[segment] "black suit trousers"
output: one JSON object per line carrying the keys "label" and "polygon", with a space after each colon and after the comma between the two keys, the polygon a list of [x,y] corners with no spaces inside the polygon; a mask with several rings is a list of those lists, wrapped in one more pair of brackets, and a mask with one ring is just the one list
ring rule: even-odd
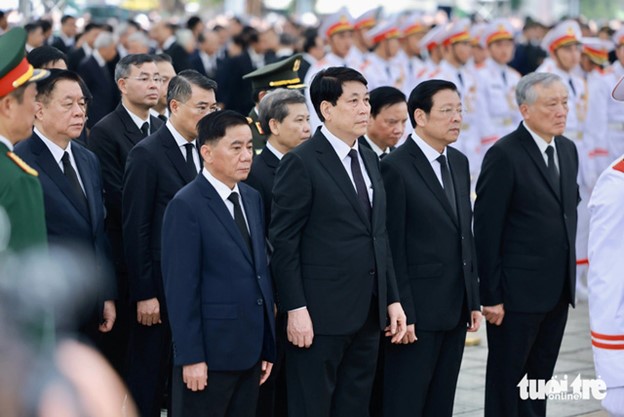
{"label": "black suit trousers", "polygon": [[348,335],[316,335],[310,348],[299,348],[288,342],[286,349],[286,370],[288,390],[288,416],[305,417],[339,417],[368,416],[371,392],[377,361],[380,333],[377,299],[373,299],[365,324],[355,333]]}
{"label": "black suit trousers", "polygon": [[174,417],[255,417],[261,371],[261,363],[259,362],[249,370],[232,372],[212,372],[208,369],[208,384],[204,390],[194,392],[186,387],[182,374],[182,366],[174,366],[172,378],[173,413]]}
{"label": "black suit trousers", "polygon": [[488,355],[486,377],[485,408],[485,417],[544,417],[546,413],[546,400],[520,400],[518,385],[526,373],[529,379],[541,379],[548,380],[552,378],[563,336],[568,314],[567,296],[563,298],[551,311],[544,313],[521,313],[506,311],[502,324],[498,327],[487,322]]}
{"label": "black suit trousers", "polygon": [[384,417],[451,417],[453,413],[453,407],[457,382],[464,349],[465,337],[467,329],[465,320],[460,320],[459,324],[453,329],[446,331],[419,331],[416,325],[416,331],[417,341],[408,345],[385,343],[385,364],[383,406],[384,410]]}

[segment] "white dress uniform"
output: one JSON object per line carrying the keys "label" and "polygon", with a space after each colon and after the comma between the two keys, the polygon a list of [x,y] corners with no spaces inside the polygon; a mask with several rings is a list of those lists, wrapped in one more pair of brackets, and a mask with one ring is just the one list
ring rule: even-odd
{"label": "white dress uniform", "polygon": [[369,91],[381,86],[391,86],[400,90],[404,89],[405,75],[403,67],[394,62],[394,57],[384,58],[378,54],[378,49],[387,47],[384,43],[394,39],[396,43],[400,35],[397,25],[393,22],[385,22],[370,30],[369,35],[376,49],[372,52],[368,54],[366,61],[361,71],[367,80]]}
{"label": "white dress uniform", "polygon": [[[614,100],[609,94],[608,111],[608,119],[607,146],[609,151],[609,155],[612,160],[616,158],[620,155],[624,154],[624,103]],[[615,61],[605,72],[605,76],[606,82],[610,85],[615,85],[618,80],[624,75],[624,67],[619,61]]]}
{"label": "white dress uniform", "polygon": [[621,156],[599,177],[589,203],[590,218],[588,283],[589,287],[589,307],[592,344],[596,374],[607,384],[607,395],[601,405],[614,417],[624,417],[624,240],[621,235],[624,228],[624,160]]}
{"label": "white dress uniform", "polygon": [[[568,102],[568,111],[565,135],[575,143],[579,156],[579,164],[578,181],[581,200],[577,208],[578,220],[576,243],[577,267],[577,282],[583,283],[587,269],[587,242],[589,230],[589,214],[587,210],[587,205],[591,192],[593,165],[589,157],[589,151],[592,147],[585,139],[583,135],[587,112],[588,98],[586,82],[574,73],[564,71],[557,66],[555,59],[548,59],[535,71],[552,73],[560,76],[563,82],[568,88],[569,95]],[[580,44],[582,36],[580,28],[577,22],[568,20],[560,23],[548,32],[542,42],[542,48],[553,54],[558,47],[571,44]],[[577,294],[577,296],[582,296],[582,286]]]}

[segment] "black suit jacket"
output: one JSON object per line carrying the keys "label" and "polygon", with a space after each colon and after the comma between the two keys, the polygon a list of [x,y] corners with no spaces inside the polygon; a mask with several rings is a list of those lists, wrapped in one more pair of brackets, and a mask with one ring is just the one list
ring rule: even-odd
{"label": "black suit jacket", "polygon": [[275,177],[275,173],[280,162],[276,155],[272,153],[269,149],[264,148],[260,154],[254,158],[249,175],[245,182],[255,189],[260,193],[263,202],[265,219],[265,230],[268,234],[268,227],[271,217],[272,191]]}
{"label": "black suit jacket", "polygon": [[130,300],[139,301],[157,297],[163,307],[163,286],[160,262],[161,258],[161,235],[163,216],[168,203],[180,189],[193,180],[197,174],[192,175],[187,168],[186,161],[168,128],[164,127],[135,146],[129,153],[124,178],[122,209],[123,225],[123,240],[130,286]]}
{"label": "black suit jacket", "polygon": [[444,190],[425,155],[413,139],[409,136],[403,145],[382,160],[381,169],[387,194],[388,214],[387,225],[402,305],[407,315],[409,324],[415,323],[417,330],[442,331],[454,329],[461,319],[470,320],[470,311],[480,309],[474,242],[472,235],[472,211],[470,197],[470,177],[467,158],[453,147],[447,147],[447,156],[457,200],[457,216],[455,216]]}
{"label": "black suit jacket", "polygon": [[31,166],[39,172],[39,178],[44,194],[45,213],[48,238],[51,245],[59,245],[72,248],[77,246],[83,251],[80,255],[86,254],[94,256],[89,265],[94,267],[93,276],[103,277],[103,281],[99,283],[98,299],[102,301],[115,299],[117,294],[110,261],[110,246],[105,233],[103,191],[99,162],[94,154],[77,143],[72,143],[71,148],[86,197],[87,205],[75,196],[69,182],[48,148],[38,135],[34,134],[29,139],[19,143],[14,151]]}
{"label": "black suit jacket", "polygon": [[[107,230],[113,249],[113,256],[117,272],[123,273],[125,269],[123,258],[122,233],[122,217],[121,213],[123,177],[127,156],[130,151],[143,137],[142,133],[121,103],[120,103],[115,110],[102,119],[91,131],[87,142],[89,147],[98,157],[101,163],[107,213],[106,224]],[[163,124],[162,120],[150,115],[151,133],[156,132]]]}
{"label": "black suit jacket", "polygon": [[172,58],[172,63],[177,74],[178,73],[187,69],[192,69],[190,64],[189,55],[187,51],[179,43],[175,42],[169,46],[170,47],[163,52],[168,55]]}
{"label": "black suit jacket", "polygon": [[86,58],[86,54],[83,48],[82,47],[74,49],[68,53],[68,69],[73,71],[77,71],[80,64]]}
{"label": "black suit jacket", "polygon": [[[386,229],[386,197],[377,159],[373,153],[362,147],[359,151],[373,186],[372,218],[370,222],[357,198],[355,189],[345,169],[328,140],[318,129],[313,137],[284,156],[277,170],[273,192],[273,202],[269,237],[274,249],[271,262],[282,310],[287,311],[303,306],[308,308],[316,334],[331,335],[352,334],[362,327],[368,315],[373,291],[377,292],[379,303],[379,318],[382,328],[386,323],[386,306],[399,300]],[[377,281],[377,288],[372,288]]]}
{"label": "black suit jacket", "polygon": [[77,73],[81,76],[93,97],[92,101],[88,104],[88,115],[87,126],[91,128],[106,115],[113,111],[119,102],[119,95],[117,86],[107,66],[101,67],[92,55],[79,65]]}
{"label": "black suit jacket", "polygon": [[[376,154],[373,150],[371,146],[365,138],[364,136],[360,136],[358,139],[359,144],[374,152]],[[396,149],[395,147],[389,147],[388,150],[388,154]],[[378,158],[379,160],[379,155]]]}
{"label": "black suit jacket", "polygon": [[63,40],[60,36],[54,36],[52,41],[50,45],[56,48],[67,55],[70,52],[71,48],[67,46]]}
{"label": "black suit jacket", "polygon": [[578,156],[574,143],[563,136],[555,137],[560,175],[560,193],[548,180],[545,161],[531,135],[521,123],[517,130],[501,139],[486,153],[477,185],[477,199],[475,205],[475,236],[479,265],[481,299],[482,305],[489,306],[504,303],[505,310],[529,313],[543,313],[551,310],[561,298],[563,290],[565,299],[574,305],[575,279],[575,243],[579,195],[577,182]]}

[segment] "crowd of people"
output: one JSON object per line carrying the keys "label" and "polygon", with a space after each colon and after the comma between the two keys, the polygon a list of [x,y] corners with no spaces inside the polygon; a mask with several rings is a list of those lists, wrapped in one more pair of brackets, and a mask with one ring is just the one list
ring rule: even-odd
{"label": "crowd of people", "polygon": [[[379,8],[353,18],[345,8],[323,18],[318,27],[306,27],[286,18],[277,27],[233,17],[224,26],[192,16],[183,27],[161,20],[146,28],[131,20],[112,26],[65,15],[55,25],[43,18],[10,30],[0,19],[0,252],[8,258],[61,247],[81,259],[95,296],[76,293],[67,302],[83,303],[72,327],[86,344],[98,350],[124,380],[130,401],[116,401],[125,413],[157,417],[165,407],[172,416],[451,416],[467,332],[476,332],[485,318],[488,342],[485,400],[485,417],[546,416],[545,399],[520,400],[517,384],[523,379],[551,380],[571,305],[589,299],[596,368],[608,387],[603,406],[613,416],[624,416],[623,322],[624,288],[618,268],[623,248],[619,237],[624,138],[624,29],[603,28],[595,33],[581,20],[564,20],[549,28],[529,19],[520,33],[509,18],[478,22],[412,13],[383,17]],[[77,394],[94,387],[84,387],[64,361],[52,367]],[[97,356],[87,348],[69,344],[56,357],[73,351],[87,362]],[[30,378],[24,377],[24,390],[45,400],[47,389],[28,390]],[[71,326],[52,318],[59,333]],[[111,372],[114,396],[122,391]]]}

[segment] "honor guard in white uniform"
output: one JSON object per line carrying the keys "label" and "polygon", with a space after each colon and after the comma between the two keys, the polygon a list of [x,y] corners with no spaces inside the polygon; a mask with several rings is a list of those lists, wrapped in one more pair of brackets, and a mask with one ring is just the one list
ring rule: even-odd
{"label": "honor guard in white uniform", "polygon": [[476,74],[480,93],[486,106],[486,122],[482,124],[482,133],[479,153],[482,158],[491,145],[500,138],[515,130],[522,119],[516,101],[515,92],[517,84],[521,77],[519,73],[508,65],[514,55],[514,28],[507,19],[496,19],[487,25],[480,40],[482,47],[489,52],[489,57],[485,63],[484,69]]}
{"label": "honor guard in white uniform", "polygon": [[415,81],[415,85],[429,78],[430,74],[436,71],[442,59],[442,47],[441,42],[445,32],[445,25],[440,25],[432,28],[425,34],[420,43],[421,52],[425,55],[426,59],[424,59],[424,68],[416,74]]}
{"label": "honor guard in white uniform", "polygon": [[[567,20],[558,24],[546,34],[542,42],[542,48],[550,53],[550,57],[537,70],[537,72],[549,72],[559,75],[568,87],[568,111],[565,136],[574,141],[579,155],[579,166],[578,179],[581,201],[577,207],[578,221],[576,241],[577,263],[577,282],[583,282],[586,275],[588,262],[587,257],[587,243],[589,228],[589,215],[587,209],[587,205],[591,191],[590,185],[592,168],[592,164],[589,158],[586,145],[583,140],[584,124],[586,119],[588,94],[585,81],[574,73],[575,69],[580,63],[582,34],[578,22],[571,20]],[[582,296],[581,292],[577,295]]]}
{"label": "honor guard in white uniform", "polygon": [[[330,50],[323,58],[310,67],[305,77],[304,84],[310,85],[314,77],[321,69],[334,66],[342,66],[351,67],[359,70],[356,62],[350,61],[348,55],[353,43],[353,21],[347,9],[343,7],[337,12],[325,18],[319,30],[319,34],[324,38],[328,45]],[[310,111],[310,121],[311,131],[314,132],[321,123],[315,111]],[[314,109],[311,101],[308,89],[305,90],[306,102],[309,109]]]}
{"label": "honor guard in white uniform", "polygon": [[[623,154],[624,154],[624,103],[614,100],[609,94],[607,145],[611,159],[614,159]],[[605,76],[610,84],[615,85],[620,78],[624,76],[624,26],[613,35],[612,39],[615,46],[615,52],[617,59],[605,72]]]}
{"label": "honor guard in white uniform", "polygon": [[348,59],[354,66],[351,66],[359,71],[360,71],[367,59],[370,50],[373,46],[372,41],[368,33],[371,29],[377,25],[378,21],[378,17],[381,11],[381,6],[367,11],[353,20],[353,26],[354,30],[353,35],[353,44],[348,55]]}
{"label": "honor guard in white uniform", "polygon": [[471,22],[467,19],[463,19],[447,26],[441,41],[444,59],[440,62],[437,70],[428,75],[430,79],[441,79],[453,82],[457,86],[462,102],[463,113],[461,133],[455,147],[459,149],[468,157],[472,176],[475,181],[478,168],[480,140],[481,135],[480,126],[484,121],[484,104],[479,102],[480,98],[478,93],[476,80],[473,74],[466,69],[466,64],[470,59],[472,50],[469,31]]}
{"label": "honor guard in white uniform", "polygon": [[477,75],[477,72],[485,67],[485,62],[488,56],[488,52],[481,42],[483,34],[488,24],[486,23],[477,23],[472,25],[470,32],[472,51],[472,56],[467,65],[468,70]]}
{"label": "honor guard in white uniform", "polygon": [[428,26],[425,22],[420,13],[414,12],[406,17],[399,28],[401,35],[400,41],[402,49],[400,50],[395,59],[396,64],[401,66],[405,74],[405,79],[404,86],[402,90],[407,97],[411,91],[417,84],[417,76],[425,66],[424,62],[421,58],[421,48],[420,43],[428,30]]}
{"label": "honor guard in white uniform", "polygon": [[369,91],[382,86],[389,86],[394,87],[400,90],[404,90],[405,74],[403,67],[397,64],[394,60],[400,48],[399,38],[400,34],[399,30],[395,22],[390,21],[383,22],[372,29],[369,33],[373,46],[373,50],[368,54],[366,62],[361,71],[367,80]]}
{"label": "honor guard in white uniform", "polygon": [[[589,205],[590,216],[589,251],[589,271],[588,275],[590,324],[596,374],[606,383],[607,389],[606,395],[601,404],[611,417],[624,417],[624,273],[624,240],[621,235],[624,224],[624,155],[622,155],[601,174],[594,188]],[[619,101],[624,101],[624,83],[620,80],[613,91],[613,98]]]}

